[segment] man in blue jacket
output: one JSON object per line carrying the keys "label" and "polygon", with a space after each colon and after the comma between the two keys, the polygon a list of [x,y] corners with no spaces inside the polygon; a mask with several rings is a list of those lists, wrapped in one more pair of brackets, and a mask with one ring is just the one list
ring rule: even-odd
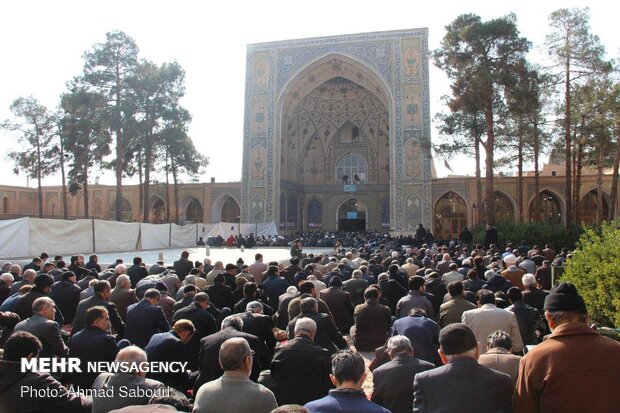
{"label": "man in blue jacket", "polygon": [[366,413],[390,413],[388,410],[368,400],[365,394],[362,390],[362,385],[366,378],[364,359],[356,351],[344,350],[335,354],[332,359],[332,372],[330,378],[336,389],[331,390],[328,395],[320,399],[307,403],[304,407],[312,413],[318,412],[325,413],[347,412]]}
{"label": "man in blue jacket", "polygon": [[153,335],[160,332],[166,332],[170,330],[170,326],[163,312],[162,308],[157,306],[160,298],[160,293],[155,289],[150,289],[146,291],[143,299],[139,302],[130,306],[127,311],[126,333],[126,337],[132,344],[142,348],[146,346]]}

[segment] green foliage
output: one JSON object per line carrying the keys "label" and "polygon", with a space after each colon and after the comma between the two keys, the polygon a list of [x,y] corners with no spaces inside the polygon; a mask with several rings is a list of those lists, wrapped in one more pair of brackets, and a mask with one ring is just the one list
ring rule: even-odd
{"label": "green foliage", "polygon": [[574,253],[572,259],[567,262],[562,280],[574,283],[586,302],[590,320],[608,327],[620,327],[620,220],[610,223],[604,222],[599,229],[587,229],[580,239],[578,248]]}
{"label": "green foliage", "polygon": [[[548,243],[552,243],[557,251],[563,247],[574,248],[580,236],[583,232],[583,228],[574,226],[568,227],[547,222],[524,223],[506,222],[500,222],[495,225],[498,231],[499,243],[499,247],[503,249],[508,242],[511,242],[515,248],[519,245],[520,241],[524,240],[528,246],[538,245],[543,246]],[[485,235],[485,229],[484,225],[479,225],[472,230],[475,243],[483,243]]]}

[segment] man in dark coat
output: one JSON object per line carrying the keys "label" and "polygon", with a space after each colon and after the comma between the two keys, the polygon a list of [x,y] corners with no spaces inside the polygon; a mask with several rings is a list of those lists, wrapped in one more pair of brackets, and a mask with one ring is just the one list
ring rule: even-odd
{"label": "man in dark coat", "polygon": [[271,374],[273,382],[273,390],[279,405],[292,404],[302,405],[311,401],[324,397],[328,392],[331,385],[329,377],[331,370],[329,352],[313,341],[317,327],[314,321],[307,317],[299,320],[295,326],[295,338],[277,349],[271,364]]}
{"label": "man in dark coat", "polygon": [[117,340],[123,339],[125,332],[125,325],[118,313],[115,304],[110,302],[111,287],[108,281],[99,281],[94,287],[94,295],[91,297],[81,301],[78,305],[75,317],[73,321],[72,335],[76,334],[79,331],[86,326],[85,318],[86,312],[89,308],[96,306],[104,306],[108,312],[111,324],[114,330],[117,334]]}
{"label": "man in dark coat", "polygon": [[76,275],[78,280],[80,280],[86,276],[90,272],[85,266],[84,259],[84,255],[76,255],[71,257],[70,262],[70,266],[69,264],[68,270],[74,272]]}
{"label": "man in dark coat", "polygon": [[353,318],[354,307],[351,298],[350,294],[342,289],[342,282],[340,278],[336,276],[331,279],[328,288],[321,290],[320,297],[328,306],[332,314],[337,327],[342,334],[347,334],[354,323]]}
{"label": "man in dark coat", "polygon": [[486,225],[486,229],[484,243],[485,248],[488,249],[492,244],[497,245],[498,243],[498,233],[496,227],[488,223]]}
{"label": "man in dark coat", "polygon": [[62,338],[59,325],[54,320],[55,307],[53,301],[48,297],[39,297],[32,305],[33,312],[32,316],[19,322],[15,327],[15,331],[25,331],[34,335],[41,341],[42,345],[41,357],[51,357],[55,356],[62,357],[66,357],[68,353],[68,349]]}
{"label": "man in dark coat", "polygon": [[233,309],[234,305],[233,298],[233,291],[231,287],[225,284],[225,278],[223,274],[218,274],[214,279],[214,285],[208,287],[206,291],[210,297],[211,301],[218,309],[222,309],[225,307]]}
{"label": "man in dark coat", "polygon": [[242,332],[243,322],[238,315],[233,315],[225,318],[222,322],[222,327],[221,331],[203,338],[200,342],[199,365],[199,373],[193,388],[193,392],[195,395],[202,384],[215,380],[222,376],[224,372],[219,363],[219,351],[222,344],[227,340],[234,337],[244,338],[248,343],[254,352],[250,379],[254,381],[258,380],[261,367],[261,363],[266,369],[270,362],[269,357],[266,357],[266,350],[262,346],[258,338],[250,334]]}
{"label": "man in dark coat", "polygon": [[130,278],[132,286],[135,288],[140,280],[141,280],[149,275],[148,271],[142,264],[142,257],[133,257],[133,265],[127,269],[127,274]]}
{"label": "man in dark coat", "polygon": [[189,255],[189,251],[183,251],[179,260],[178,260],[173,263],[173,267],[176,273],[180,280],[180,281],[184,281],[185,276],[187,276],[193,267],[193,263],[188,259]]}
{"label": "man in dark coat", "polygon": [[314,320],[317,325],[317,332],[315,338],[315,342],[328,350],[331,355],[339,349],[347,349],[348,345],[342,335],[338,330],[334,322],[330,316],[326,314],[318,312],[318,303],[316,299],[309,297],[303,299],[300,304],[301,314],[290,321],[287,328],[289,339],[294,338],[295,324],[299,318],[308,317]]}
{"label": "man in dark coat", "polygon": [[[146,353],[150,362],[184,362],[186,351],[185,347],[190,341],[195,331],[193,323],[189,320],[184,319],[176,322],[173,326],[171,331],[153,335],[145,348]],[[175,373],[149,373],[147,376],[182,391],[186,389],[188,377],[184,371]]]}
{"label": "man in dark coat", "polygon": [[415,308],[410,311],[408,316],[399,319],[394,322],[393,331],[394,335],[403,335],[409,338],[415,353],[416,357],[422,360],[433,363],[437,357],[437,348],[439,333],[439,327],[435,322],[427,317],[425,311],[419,308]]}
{"label": "man in dark coat", "polygon": [[72,376],[72,385],[86,389],[91,388],[93,383],[98,375],[96,372],[89,372],[85,367],[88,362],[110,362],[114,361],[118,351],[114,337],[107,333],[110,323],[108,313],[104,306],[96,306],[88,309],[86,313],[86,322],[87,326],[72,336],[69,346],[69,350],[71,357],[79,358],[82,369],[81,373],[74,373]]}
{"label": "man in dark coat", "polygon": [[52,285],[50,295],[62,313],[66,324],[72,323],[80,300],[80,289],[76,284],[77,279],[75,274],[70,271],[66,271],[62,276],[61,281],[56,282]]}
{"label": "man in dark coat", "polygon": [[243,321],[243,329],[242,331],[255,336],[264,344],[269,352],[269,357],[271,357],[277,342],[273,332],[274,324],[271,317],[263,314],[263,307],[261,303],[257,301],[253,301],[248,304],[244,313],[240,314],[240,316]]}
{"label": "man in dark coat", "polygon": [[[48,297],[53,283],[53,278],[47,274],[38,274],[34,280],[34,286],[30,291],[19,298],[15,306],[14,312],[20,316],[21,320],[24,320],[33,315],[33,311],[32,307],[35,300],[42,297]],[[59,308],[56,306],[56,311],[54,320],[61,326],[65,324],[63,315]]]}
{"label": "man in dark coat", "polygon": [[388,301],[388,305],[391,311],[392,315],[394,315],[396,310],[396,306],[398,302],[401,298],[407,294],[407,290],[401,285],[399,281],[393,278],[388,278],[388,274],[383,273],[378,276],[378,285],[381,291],[381,295]]}
{"label": "man in dark coat", "polygon": [[[17,332],[12,335],[5,345],[3,358],[0,362],[0,412],[7,413],[38,412],[44,411],[51,413],[86,413],[91,411],[91,402],[89,398],[79,396],[69,391],[59,382],[47,373],[41,373],[26,371],[22,373],[21,360],[26,359],[30,360],[37,357],[41,349],[41,344],[37,338],[28,332]],[[58,394],[54,397],[47,397],[43,399],[38,397],[25,397],[22,392],[24,388],[29,389],[37,393],[42,392]]]}
{"label": "man in dark coat", "polygon": [[[513,385],[510,376],[480,365],[477,361],[479,354],[478,344],[475,336],[469,327],[461,323],[449,324],[442,330],[439,338],[440,346],[440,357],[445,365],[416,374],[414,381],[414,395],[413,412],[469,412],[474,413],[485,412],[508,413],[512,412],[512,403]],[[480,389],[493,389],[493,391],[480,391]]]}
{"label": "man in dark coat", "polygon": [[122,274],[117,277],[115,288],[111,291],[110,301],[115,304],[119,315],[124,322],[127,317],[127,308],[133,304],[137,303],[139,300],[134,289],[131,288],[131,282],[128,275]]}
{"label": "man in dark coat", "polygon": [[255,301],[259,301],[263,306],[263,313],[267,315],[272,316],[274,313],[273,307],[264,302],[259,298],[257,296],[258,289],[256,283],[252,282],[246,282],[243,286],[243,290],[244,298],[235,304],[233,310],[233,314],[244,313],[248,303]]}
{"label": "man in dark coat", "polygon": [[379,304],[378,300],[379,296],[379,289],[372,287],[365,290],[364,294],[365,302],[355,307],[354,316],[355,324],[351,329],[351,336],[358,351],[371,351],[384,344],[389,336],[389,331],[392,321],[390,309],[386,306]]}
{"label": "man in dark coat", "polygon": [[143,348],[147,345],[151,337],[158,332],[166,332],[170,330],[170,326],[165,316],[161,307],[157,306],[161,294],[155,289],[149,289],[145,294],[143,299],[139,302],[130,306],[127,312],[127,319],[126,338],[134,345]]}
{"label": "man in dark coat", "polygon": [[387,348],[391,361],[377,368],[373,372],[373,389],[371,399],[374,402],[388,409],[393,413],[411,413],[413,406],[413,385],[414,379],[417,373],[435,368],[435,365],[414,357],[414,351],[410,341],[407,336],[392,336],[388,341]]}

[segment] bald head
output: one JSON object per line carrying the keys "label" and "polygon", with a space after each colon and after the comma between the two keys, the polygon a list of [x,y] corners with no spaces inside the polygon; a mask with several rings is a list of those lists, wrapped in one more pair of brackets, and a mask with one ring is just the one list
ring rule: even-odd
{"label": "bald head", "polygon": [[224,371],[235,371],[244,372],[250,374],[252,362],[250,346],[246,340],[242,338],[232,338],[225,341],[222,345],[219,352],[219,361],[221,366]]}
{"label": "bald head", "polygon": [[37,274],[35,270],[33,269],[27,269],[23,274],[23,278],[29,282],[32,283]]}
{"label": "bald head", "polygon": [[121,363],[131,365],[131,371],[135,373],[132,374],[139,376],[144,377],[147,373],[140,371],[140,365],[148,361],[147,356],[145,352],[140,348],[136,346],[129,346],[120,350],[116,357],[115,361]]}

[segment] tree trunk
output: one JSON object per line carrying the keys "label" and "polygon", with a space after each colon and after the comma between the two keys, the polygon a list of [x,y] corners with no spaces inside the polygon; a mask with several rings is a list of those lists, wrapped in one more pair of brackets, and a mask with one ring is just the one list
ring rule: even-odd
{"label": "tree trunk", "polygon": [[579,142],[577,145],[577,151],[576,170],[574,182],[574,194],[573,199],[574,215],[574,219],[575,223],[579,223],[580,216],[579,215],[579,196],[581,189],[581,181],[583,166],[583,144]]}
{"label": "tree trunk", "polygon": [[486,178],[485,196],[486,202],[486,220],[488,224],[495,225],[495,215],[496,207],[494,199],[494,178],[493,174],[494,170],[494,124],[492,107],[485,110],[485,117],[487,129],[487,139],[484,145],[486,156],[485,162],[486,172],[485,170]]}
{"label": "tree trunk", "polygon": [[534,123],[534,143],[533,147],[534,151],[534,195],[534,217],[530,217],[530,221],[538,222],[540,219],[539,211],[540,207],[540,199],[538,195],[540,190],[539,161],[540,150],[539,141],[538,118],[539,117],[535,116]]}
{"label": "tree trunk", "polygon": [[523,204],[523,139],[523,125],[522,119],[519,119],[518,130],[518,138],[519,142],[518,149],[518,169],[517,192],[518,223],[522,223],[524,221]]}
{"label": "tree trunk", "polygon": [[168,162],[169,158],[169,153],[168,148],[166,145],[165,160],[165,170],[166,192],[166,204],[169,208],[166,208],[166,222],[170,224],[170,207],[169,209],[170,201],[170,195],[169,188],[170,190],[169,177],[169,166]]}
{"label": "tree trunk", "polygon": [[[151,163],[152,149],[151,144],[147,142],[145,145],[144,156],[144,191],[143,222],[149,222],[149,216],[150,210],[149,206],[150,186],[150,175]],[[147,141],[149,138],[147,136]]]}
{"label": "tree trunk", "polygon": [[117,66],[115,74],[116,86],[115,94],[116,128],[116,155],[115,166],[116,188],[116,220],[121,221],[122,205],[122,179],[125,147],[125,145],[121,121],[121,76],[119,67]]}
{"label": "tree trunk", "polygon": [[138,166],[139,188],[138,186],[139,194],[139,205],[141,210],[145,209],[144,208],[144,195],[143,174],[142,169],[143,165],[142,160],[142,150],[141,145],[138,145],[137,157],[138,161]]}
{"label": "tree trunk", "polygon": [[68,218],[67,192],[66,183],[66,176],[64,159],[64,143],[62,133],[59,134],[60,143],[59,148],[60,146],[60,165],[61,169],[62,189],[62,195],[63,215],[63,219],[67,220]]}
{"label": "tree trunk", "polygon": [[567,57],[565,65],[566,74],[565,83],[565,164],[565,186],[566,212],[566,222],[567,226],[573,225],[572,202],[571,204],[572,196],[572,179],[571,161],[572,157],[571,150],[571,109],[570,86],[570,58]]}
{"label": "tree trunk", "polygon": [[475,152],[475,163],[476,185],[476,200],[477,204],[476,217],[476,224],[479,224],[481,222],[482,208],[482,185],[481,168],[480,141],[480,137],[476,137],[476,140],[474,148]]}
{"label": "tree trunk", "polygon": [[618,124],[616,132],[616,151],[614,163],[611,187],[608,218],[610,222],[614,220],[616,209],[617,202],[618,184],[619,178],[620,156],[620,124]]}
{"label": "tree trunk", "polygon": [[603,216],[603,164],[604,160],[603,145],[599,143],[599,153],[597,167],[597,204],[596,223],[599,224],[605,219]]}
{"label": "tree trunk", "polygon": [[178,225],[179,221],[178,207],[179,203],[178,194],[179,194],[178,187],[177,173],[174,162],[174,158],[172,158],[171,161],[171,166],[173,178],[174,192],[175,215],[175,221]]}
{"label": "tree trunk", "polygon": [[43,218],[43,201],[42,180],[42,173],[41,169],[42,167],[41,158],[40,137],[40,133],[38,128],[39,127],[35,125],[37,135],[36,139],[37,155],[37,174],[38,196],[39,218]]}
{"label": "tree trunk", "polygon": [[83,191],[84,213],[84,218],[87,219],[89,218],[88,187],[88,160],[86,159],[84,160],[83,179]]}

